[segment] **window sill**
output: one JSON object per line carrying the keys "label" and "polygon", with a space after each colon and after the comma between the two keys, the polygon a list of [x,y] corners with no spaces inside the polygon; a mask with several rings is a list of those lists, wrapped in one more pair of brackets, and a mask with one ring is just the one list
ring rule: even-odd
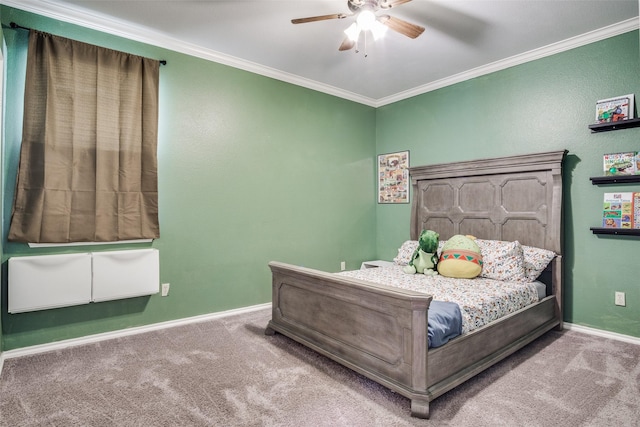
{"label": "window sill", "polygon": [[37,248],[60,247],[87,246],[105,245],[120,244],[151,243],[154,239],[140,239],[136,240],[128,240],[109,242],[82,242],[60,243],[28,243],[30,248]]}

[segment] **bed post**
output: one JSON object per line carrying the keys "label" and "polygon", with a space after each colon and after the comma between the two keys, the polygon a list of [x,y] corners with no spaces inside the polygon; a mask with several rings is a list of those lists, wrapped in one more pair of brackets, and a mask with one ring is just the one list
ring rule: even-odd
{"label": "bed post", "polygon": [[412,316],[412,328],[414,332],[411,339],[412,347],[412,387],[414,391],[424,391],[425,395],[421,396],[415,394],[411,396],[411,412],[412,416],[425,419],[429,417],[429,397],[427,396],[428,346],[424,344],[428,342],[428,329],[425,327],[428,322],[428,305],[426,310],[414,309]]}
{"label": "bed post", "polygon": [[562,281],[563,279],[562,256],[558,254],[552,261],[552,270],[551,274],[552,292],[555,297],[555,313],[560,323],[555,328],[555,330],[559,331],[563,330],[563,298]]}
{"label": "bed post", "polygon": [[411,415],[416,418],[427,419],[429,418],[429,401],[426,397],[425,399],[411,399]]}

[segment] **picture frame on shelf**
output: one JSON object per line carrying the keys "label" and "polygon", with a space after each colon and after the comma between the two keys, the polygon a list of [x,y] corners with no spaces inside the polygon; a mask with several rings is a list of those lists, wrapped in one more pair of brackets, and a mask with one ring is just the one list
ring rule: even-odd
{"label": "picture frame on shelf", "polygon": [[409,151],[398,152],[378,155],[378,204],[396,204],[409,203]]}
{"label": "picture frame on shelf", "polygon": [[634,118],[634,94],[629,94],[611,98],[599,100],[596,103],[596,123],[608,123],[621,121]]}

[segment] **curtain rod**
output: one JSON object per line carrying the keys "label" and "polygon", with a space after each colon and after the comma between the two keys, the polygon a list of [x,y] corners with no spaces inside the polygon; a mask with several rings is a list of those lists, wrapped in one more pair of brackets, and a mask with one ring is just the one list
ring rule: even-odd
{"label": "curtain rod", "polygon": [[[19,25],[14,22],[10,22],[10,24],[9,24],[12,29],[19,29],[26,30],[28,31],[32,29],[25,27]],[[162,65],[166,65],[168,61],[164,60],[159,60],[159,63]]]}

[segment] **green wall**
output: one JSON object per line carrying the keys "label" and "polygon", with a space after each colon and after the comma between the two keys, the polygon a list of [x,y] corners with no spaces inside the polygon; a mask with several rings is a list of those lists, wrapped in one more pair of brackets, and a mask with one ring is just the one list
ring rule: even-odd
{"label": "green wall", "polygon": [[[271,278],[267,263],[272,259],[337,272],[343,260],[349,268],[357,268],[363,260],[375,257],[375,195],[374,191],[375,109],[363,105],[201,59],[93,31],[7,7],[1,7],[3,26],[10,22],[94,44],[168,61],[160,70],[159,187],[161,237],[151,245],[160,251],[161,282],[172,284],[169,297],[151,296],[20,314],[7,314],[5,273],[2,286],[2,338],[5,350],[119,329],[265,303],[271,301]],[[122,246],[72,249],[30,249],[25,245],[6,242],[19,155],[27,31],[4,29],[7,46],[6,138],[3,146],[4,179],[3,261],[13,256],[80,251],[122,249]]]}
{"label": "green wall", "polygon": [[[20,142],[27,33],[5,28],[6,105],[2,169],[3,215],[3,266],[0,349],[4,350],[268,302],[271,297],[267,261],[278,260],[336,272],[344,259],[348,268],[357,268],[363,259],[392,259],[398,246],[409,237],[410,205],[377,205],[375,199],[375,154],[410,149],[412,166],[560,149],[569,149],[565,170],[565,321],[639,337],[640,289],[637,284],[638,238],[596,237],[588,228],[599,224],[603,192],[617,190],[640,191],[640,187],[592,187],[588,177],[601,174],[602,153],[640,149],[640,128],[592,135],[586,126],[594,120],[595,100],[640,91],[637,31],[468,81],[376,109],[197,58],[105,34],[2,6],[0,16],[4,26],[11,22],[95,44],[169,61],[161,70],[159,149],[159,178],[161,237],[151,245],[161,251],[161,281],[172,283],[169,297],[138,298],[14,315],[7,313],[6,259],[13,256],[88,250],[80,249],[30,249],[23,245],[6,242]],[[613,306],[613,291],[626,291],[627,307]],[[123,246],[98,246],[90,250],[114,250]]]}
{"label": "green wall", "polygon": [[[411,165],[419,165],[565,149],[570,150],[564,169],[564,211],[565,321],[581,325],[640,337],[640,300],[639,269],[640,239],[633,237],[609,237],[592,235],[588,227],[600,226],[603,194],[614,191],[640,191],[640,185],[598,187],[591,185],[588,177],[602,175],[602,157],[604,153],[640,150],[640,128],[593,134],[586,127],[595,120],[595,100],[631,93],[640,101],[640,63],[638,30],[451,86],[379,108],[376,112],[377,153],[410,150]],[[401,242],[409,238],[410,205],[377,205],[377,256],[391,260]],[[626,308],[613,305],[615,291],[626,292]]]}
{"label": "green wall", "polygon": [[[4,124],[2,120],[4,113],[4,94],[3,90],[5,86],[4,81],[0,81],[0,151],[1,153],[2,142],[4,139]],[[0,27],[0,69],[4,70],[5,46],[3,28]],[[2,317],[0,314],[0,354],[3,352],[3,347]],[[0,313],[1,313],[2,302],[6,299],[2,287],[0,287]],[[3,172],[2,161],[0,161],[0,188],[2,188],[2,176]],[[3,245],[0,245],[0,263],[3,259],[3,251],[4,253]],[[4,205],[3,198],[0,198],[0,216]],[[4,72],[0,72],[0,79],[4,80]],[[2,11],[0,8],[0,21],[2,16]]]}

